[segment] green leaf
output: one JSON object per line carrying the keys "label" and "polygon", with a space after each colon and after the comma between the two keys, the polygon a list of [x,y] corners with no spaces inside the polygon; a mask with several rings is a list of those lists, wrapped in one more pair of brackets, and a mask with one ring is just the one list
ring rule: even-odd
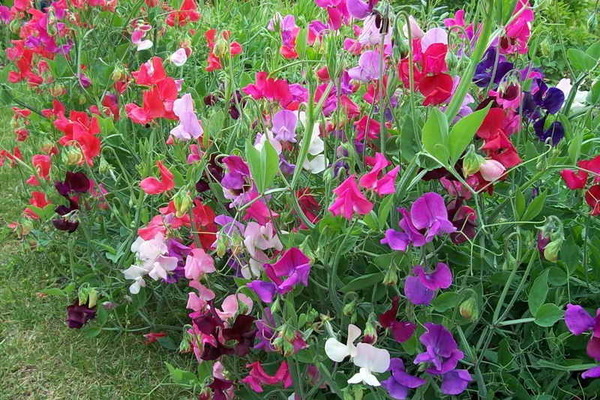
{"label": "green leaf", "polygon": [[432,108],[427,119],[422,129],[422,142],[424,150],[434,157],[444,165],[447,165],[449,157],[448,140],[448,123],[444,114],[438,108]]}
{"label": "green leaf", "polygon": [[489,104],[486,108],[476,111],[471,114],[464,117],[457,122],[452,128],[449,134],[448,138],[450,161],[450,165],[454,165],[464,151],[472,140],[488,113],[490,106]]}
{"label": "green leaf", "polygon": [[535,323],[542,327],[550,327],[554,325],[558,321],[563,318],[564,311],[554,304],[550,303],[541,305],[537,311],[535,315]]}
{"label": "green leaf", "polygon": [[518,191],[515,196],[515,213],[516,213],[515,217],[517,220],[521,220],[521,216],[523,215],[525,211],[526,203],[524,196],[522,192]]}
{"label": "green leaf", "polygon": [[174,383],[193,386],[197,382],[197,378],[195,374],[189,371],[184,370],[177,368],[166,362],[165,363],[170,375]]}
{"label": "green leaf", "polygon": [[385,274],[382,272],[376,272],[378,273],[373,273],[365,275],[359,277],[354,279],[340,289],[340,291],[345,292],[354,291],[366,288],[372,287],[374,284],[382,282]]}
{"label": "green leaf", "polygon": [[540,195],[536,196],[533,200],[528,206],[524,214],[523,215],[522,220],[526,221],[530,221],[536,218],[541,212],[544,206],[547,195],[546,193],[541,193]]}
{"label": "green leaf", "polygon": [[382,230],[384,228],[388,217],[391,211],[393,204],[394,196],[388,196],[388,197],[384,199],[379,207],[378,214],[378,220],[379,226]]}
{"label": "green leaf", "polygon": [[590,56],[596,60],[599,60],[600,58],[600,42],[595,42],[597,43],[594,43],[586,49],[586,54]]}
{"label": "green leaf", "polygon": [[586,71],[590,70],[594,67],[596,60],[592,56],[581,50],[572,48],[567,50],[567,57],[571,65],[575,70],[580,71]]}
{"label": "green leaf", "polygon": [[588,95],[587,100],[590,104],[595,105],[599,103],[600,103],[600,80],[598,80],[592,84],[590,92]]}
{"label": "green leaf", "polygon": [[432,301],[431,305],[433,306],[434,310],[440,312],[444,312],[448,310],[457,306],[461,301],[464,295],[454,292],[445,292],[438,296]]}
{"label": "green leaf", "polygon": [[47,288],[49,289],[44,289],[39,292],[50,296],[67,296],[67,295],[62,289],[56,288]]}
{"label": "green leaf", "polygon": [[246,159],[249,165],[250,171],[259,192],[263,194],[265,191],[271,184],[275,176],[279,170],[279,158],[275,150],[268,140],[266,140],[261,150],[257,150],[249,140],[246,144]]}
{"label": "green leaf", "polygon": [[530,313],[535,316],[537,311],[540,307],[546,300],[548,292],[548,277],[549,271],[547,270],[537,277],[533,283],[529,292],[528,299],[528,304]]}

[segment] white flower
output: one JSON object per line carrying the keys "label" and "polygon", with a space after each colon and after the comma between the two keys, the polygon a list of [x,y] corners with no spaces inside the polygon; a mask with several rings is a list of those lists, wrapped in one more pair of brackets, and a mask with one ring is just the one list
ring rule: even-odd
{"label": "white flower", "polygon": [[354,364],[360,368],[359,372],[352,376],[348,381],[349,384],[365,383],[365,384],[373,386],[379,386],[381,385],[379,381],[373,374],[373,372],[382,373],[388,370],[390,363],[390,355],[388,351],[384,349],[379,349],[369,344],[363,343],[359,343],[356,348],[356,354],[353,359]]}
{"label": "white flower", "polygon": [[350,356],[352,359],[356,354],[356,346],[354,346],[354,342],[361,334],[361,330],[356,326],[352,324],[348,324],[348,330],[347,341],[345,345],[334,338],[330,338],[326,341],[325,346],[325,350],[326,354],[332,361],[339,362],[343,361],[346,357]]}
{"label": "white flower", "polygon": [[[587,91],[580,91],[578,90],[575,95],[571,108],[572,111],[580,111],[585,107],[586,101],[587,96],[589,92]],[[565,104],[568,97],[573,87],[570,79],[564,78],[557,83],[556,88],[560,89],[564,94],[565,98]]]}
{"label": "white flower", "polygon": [[327,165],[327,160],[323,154],[319,154],[311,160],[307,159],[303,164],[303,168],[314,174],[317,174],[322,172],[326,169]]}

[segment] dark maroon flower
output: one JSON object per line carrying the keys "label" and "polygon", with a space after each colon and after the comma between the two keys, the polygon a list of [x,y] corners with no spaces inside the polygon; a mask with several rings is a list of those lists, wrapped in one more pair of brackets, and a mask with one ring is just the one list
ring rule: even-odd
{"label": "dark maroon flower", "polygon": [[67,307],[67,317],[66,321],[69,328],[78,329],[82,328],[89,320],[95,318],[96,312],[95,308],[90,308],[86,305],[80,305],[77,299],[73,304]]}
{"label": "dark maroon flower", "polygon": [[452,242],[456,244],[460,244],[475,237],[476,233],[477,219],[476,211],[471,207],[461,204],[464,202],[460,199],[449,202],[447,207],[449,219],[456,228],[458,230],[450,235]]}
{"label": "dark maroon flower", "polygon": [[389,310],[379,315],[379,321],[382,327],[390,329],[393,338],[400,343],[407,341],[413,334],[416,328],[414,323],[406,321],[397,321],[396,316],[399,306],[399,297],[395,296],[392,300],[392,305]]}
{"label": "dark maroon flower", "polygon": [[86,193],[90,190],[91,186],[91,182],[86,175],[82,172],[78,172],[74,173],[69,171],[66,174],[64,182],[59,181],[55,183],[55,187],[59,193],[63,196],[68,196],[71,192],[78,193]]}

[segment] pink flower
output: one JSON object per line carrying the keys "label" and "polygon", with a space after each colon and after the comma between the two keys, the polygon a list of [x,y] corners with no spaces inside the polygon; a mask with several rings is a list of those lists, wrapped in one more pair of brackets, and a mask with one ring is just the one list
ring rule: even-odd
{"label": "pink flower", "polygon": [[370,50],[363,53],[360,57],[358,66],[348,70],[348,73],[351,79],[363,81],[368,81],[372,80],[379,79],[381,75],[381,66],[380,66],[382,59],[380,52],[375,50]]}
{"label": "pink flower", "polygon": [[260,362],[258,361],[245,366],[250,369],[249,375],[244,378],[241,381],[249,386],[254,391],[261,394],[264,390],[262,386],[265,385],[275,385],[281,383],[285,389],[292,386],[293,383],[287,362],[285,361],[282,362],[274,375],[268,375],[263,368]]}
{"label": "pink flower", "polygon": [[484,179],[489,182],[492,182],[498,180],[505,173],[506,169],[501,163],[495,160],[489,159],[483,162],[480,166],[480,170],[479,171]]}
{"label": "pink flower", "polygon": [[197,280],[205,274],[215,272],[214,261],[210,255],[206,254],[204,250],[196,248],[192,250],[190,255],[187,256],[185,267],[185,278],[192,280]]}
{"label": "pink flower", "polygon": [[170,134],[181,140],[198,139],[203,133],[203,128],[194,111],[194,101],[189,93],[182,96],[182,98],[175,100],[173,106],[173,111],[180,121],[179,125],[171,130]]}
{"label": "pink flower", "polygon": [[244,314],[248,314],[252,311],[253,303],[252,299],[241,293],[236,294],[227,296],[223,301],[222,306],[221,305],[222,310],[216,310],[216,311],[220,318],[224,321],[235,316],[238,313],[240,305],[244,305],[246,309],[240,312]]}
{"label": "pink flower", "polygon": [[352,215],[355,213],[363,215],[370,213],[373,208],[373,204],[363,195],[356,184],[355,175],[351,175],[335,189],[332,191],[336,194],[336,198],[333,203],[329,208],[329,211],[334,215],[341,215],[347,219],[351,219]]}
{"label": "pink flower", "polygon": [[399,165],[381,177],[381,172],[390,164],[382,153],[376,153],[375,158],[375,162],[371,171],[361,177],[359,181],[360,186],[367,189],[374,190],[379,195],[391,194],[395,192],[395,188],[394,183],[400,168]]}
{"label": "pink flower", "polygon": [[182,66],[186,63],[188,58],[186,50],[184,48],[180,48],[172,54],[169,58],[169,59],[174,65],[178,66]]}
{"label": "pink flower", "polygon": [[159,168],[161,177],[160,180],[154,177],[149,177],[144,179],[140,182],[140,186],[145,193],[150,194],[160,194],[170,190],[174,188],[174,176],[169,169],[164,166],[161,161],[157,161],[155,165]]}

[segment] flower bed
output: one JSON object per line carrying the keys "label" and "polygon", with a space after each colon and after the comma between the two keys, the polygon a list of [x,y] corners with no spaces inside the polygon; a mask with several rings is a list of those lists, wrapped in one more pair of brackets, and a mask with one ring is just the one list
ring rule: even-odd
{"label": "flower bed", "polygon": [[145,339],[196,358],[200,367],[194,372],[167,366],[172,379],[203,399],[258,398],[320,399],[437,398],[454,395],[463,398],[588,398],[598,391],[600,348],[600,268],[600,157],[599,153],[600,45],[564,51],[573,75],[556,83],[544,79],[543,67],[529,60],[535,12],[529,1],[489,1],[449,14],[442,9],[420,10],[375,0],[304,0],[289,6],[255,8],[255,3],[200,5],[195,1],[43,1],[15,0],[11,6],[0,6],[0,17],[8,38],[7,65],[2,71],[2,98],[14,108],[11,123],[15,143],[0,150],[0,164],[21,169],[29,203],[12,229],[43,247],[52,242],[64,246],[65,280],[44,292],[69,300],[67,326],[98,336],[105,328],[144,333]]}

